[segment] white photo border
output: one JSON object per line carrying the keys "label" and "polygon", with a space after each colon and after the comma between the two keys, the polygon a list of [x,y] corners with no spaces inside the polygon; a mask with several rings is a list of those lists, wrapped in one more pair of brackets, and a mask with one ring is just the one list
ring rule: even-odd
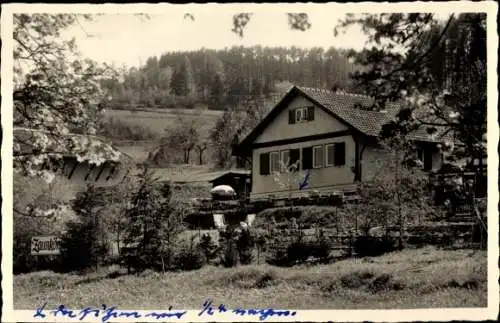
{"label": "white photo border", "polygon": [[[2,5],[1,23],[2,55],[1,66],[2,92],[1,107],[3,140],[1,149],[2,171],[2,265],[2,285],[3,295],[2,322],[68,322],[68,318],[56,318],[52,317],[42,320],[33,318],[34,310],[13,310],[13,291],[12,254],[13,242],[12,231],[13,225],[12,180],[12,152],[13,138],[12,131],[13,103],[12,99],[13,87],[13,45],[12,34],[13,26],[12,17],[14,13],[27,12],[34,13],[38,12],[63,13],[67,12],[124,14],[129,13],[146,13],[179,12],[180,16],[187,12],[227,11],[229,13],[244,12],[273,11],[285,13],[289,11],[293,12],[330,9],[336,12],[441,12],[445,13],[474,12],[487,12],[487,68],[488,122],[487,126],[488,178],[488,307],[482,308],[388,310],[297,310],[297,315],[290,317],[270,317],[265,321],[306,321],[313,322],[331,321],[352,322],[369,321],[378,322],[475,320],[495,320],[499,312],[499,278],[498,263],[499,255],[498,212],[498,158],[497,149],[499,141],[497,76],[498,48],[497,21],[498,3],[490,1],[473,2],[465,1],[451,1],[447,2],[429,2],[381,3],[370,2],[354,3],[324,3],[320,4],[308,3],[255,4],[247,3],[219,4],[114,4],[10,4]],[[258,316],[250,316],[220,315],[200,318],[198,314],[199,310],[189,310],[182,319],[162,319],[162,321],[185,322],[244,322],[259,321]],[[149,320],[138,318],[121,318],[111,320],[115,322],[145,322]],[[100,319],[89,316],[83,322],[100,322]],[[139,313],[146,313],[138,308]]]}

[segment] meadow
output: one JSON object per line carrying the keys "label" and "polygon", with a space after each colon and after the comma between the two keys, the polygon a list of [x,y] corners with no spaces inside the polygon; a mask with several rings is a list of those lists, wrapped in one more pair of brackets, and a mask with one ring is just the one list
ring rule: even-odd
{"label": "meadow", "polygon": [[141,125],[155,132],[159,135],[163,135],[165,129],[173,126],[179,116],[186,118],[189,120],[195,120],[200,122],[200,132],[203,136],[208,135],[210,129],[214,126],[217,119],[222,113],[222,111],[210,110],[205,108],[195,109],[166,109],[128,110],[116,110],[110,109],[105,111],[105,116],[116,118],[126,123],[133,125]]}
{"label": "meadow", "polygon": [[126,275],[124,270],[116,266],[107,267],[86,275],[58,274],[46,271],[14,276],[14,308],[19,309],[32,309],[46,302],[51,306],[63,303],[69,307],[78,308],[106,303],[125,308],[157,309],[172,306],[176,308],[199,309],[206,298],[210,298],[216,303],[225,303],[229,308],[240,307],[263,307],[309,309],[391,309],[454,307],[487,307],[487,274],[486,251],[475,250],[443,250],[429,247],[418,249],[408,249],[370,258],[347,259],[324,265],[305,265],[289,268],[280,268],[263,264],[227,268],[206,266],[198,270],[185,272],[154,272],[148,270],[138,275]]}
{"label": "meadow", "polygon": [[[115,144],[120,150],[128,155],[138,162],[144,162],[147,158],[149,152],[154,151],[156,147],[160,144],[160,138],[165,135],[165,129],[170,129],[174,127],[179,117],[189,120],[197,121],[200,138],[209,138],[210,132],[223,111],[210,110],[206,108],[192,109],[166,109],[122,110],[117,110],[109,109],[105,111],[105,117],[122,123],[129,126],[139,126],[145,129],[154,136],[155,139],[139,140],[135,141],[131,140],[113,140]],[[197,159],[196,154],[193,153],[193,161]],[[207,159],[210,152],[208,151],[205,154]]]}

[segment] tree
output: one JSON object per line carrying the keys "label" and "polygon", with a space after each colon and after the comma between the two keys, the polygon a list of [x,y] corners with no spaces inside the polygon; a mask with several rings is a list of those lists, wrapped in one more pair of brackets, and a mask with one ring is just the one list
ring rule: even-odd
{"label": "tree", "polygon": [[130,204],[131,196],[136,188],[133,181],[135,177],[126,176],[119,184],[107,189],[106,190],[106,207],[103,213],[107,215],[102,219],[102,223],[105,230],[109,235],[109,238],[116,242],[118,253],[120,253],[123,237],[123,233],[125,232],[127,224],[127,218],[125,217],[125,213]]}
{"label": "tree", "polygon": [[367,165],[374,173],[370,181],[362,183],[359,188],[359,193],[362,200],[357,211],[363,214],[364,223],[362,227],[366,235],[372,227],[380,227],[384,229],[384,234],[389,234],[388,229],[392,227],[398,228],[399,247],[403,247],[403,236],[408,225],[418,224],[422,221],[430,219],[435,213],[432,203],[427,175],[422,170],[423,163],[419,160],[411,142],[402,140],[398,138],[390,138],[381,142],[380,148],[383,152],[383,158],[378,159]]}
{"label": "tree", "polygon": [[211,83],[210,88],[210,92],[211,98],[210,103],[213,109],[220,109],[220,107],[224,104],[225,98],[225,90],[224,85],[221,74],[215,74]]}
{"label": "tree", "polygon": [[[117,158],[118,154],[112,147],[94,139],[91,135],[97,132],[96,126],[101,110],[100,104],[106,100],[105,94],[100,87],[98,80],[111,71],[108,67],[102,68],[90,60],[81,60],[77,56],[74,41],[62,41],[59,37],[62,30],[76,23],[80,19],[91,19],[91,16],[85,15],[16,14],[13,18],[14,22],[14,52],[16,77],[14,87],[14,127],[35,130],[14,136],[14,169],[30,176],[51,173],[46,169],[40,170],[37,166],[45,163],[54,164],[54,159],[59,159],[63,153],[72,153],[81,155],[82,159],[98,162],[106,158]],[[69,132],[79,132],[87,135],[88,143],[67,136]],[[68,59],[75,56],[78,58],[72,60]]]}
{"label": "tree", "polygon": [[360,24],[369,38],[369,43],[374,46],[357,53],[351,51],[351,55],[363,69],[353,74],[354,79],[367,93],[375,98],[374,109],[383,110],[387,102],[400,101],[404,107],[397,118],[383,128],[386,135],[405,135],[424,127],[429,134],[448,133],[458,144],[453,146],[451,141],[442,147],[447,154],[448,161],[453,163],[462,158],[482,160],[486,150],[486,26],[485,21],[486,15],[481,13],[453,15],[443,24],[436,20],[432,13],[411,14],[370,14],[359,16],[349,15],[339,26],[340,31],[351,25]]}
{"label": "tree", "polygon": [[179,115],[176,124],[173,128],[169,128],[165,129],[166,133],[165,140],[166,143],[164,145],[174,149],[178,149],[183,151],[183,162],[188,165],[190,161],[190,155],[192,151],[196,146],[199,140],[198,124],[195,119],[189,118],[185,116]]}
{"label": "tree", "polygon": [[172,256],[172,249],[176,242],[177,235],[183,230],[182,222],[184,215],[183,211],[173,198],[173,193],[170,184],[166,183],[160,183],[153,177],[151,172],[144,168],[142,173],[138,175],[138,181],[137,186],[132,194],[129,206],[125,212],[125,216],[127,225],[124,234],[124,243],[132,248],[131,254],[126,258],[129,266],[137,269],[154,268],[160,268],[164,269],[171,264]]}
{"label": "tree", "polygon": [[306,173],[300,171],[300,161],[297,161],[292,164],[290,160],[286,161],[280,161],[280,172],[274,174],[274,181],[279,185],[282,190],[288,190],[289,194],[289,198],[291,201],[292,193],[293,191],[302,189],[302,185],[307,185],[303,182],[306,175]]}
{"label": "tree", "polygon": [[203,155],[204,151],[208,148],[208,146],[206,142],[202,142],[197,144],[196,145],[196,149],[198,153],[199,160],[199,164],[202,165],[203,165]]}
{"label": "tree", "polygon": [[185,55],[183,64],[179,66],[175,69],[171,79],[170,85],[172,93],[176,95],[181,96],[192,98],[196,95],[196,85],[194,81],[192,68],[190,60],[188,56]]}
{"label": "tree", "polygon": [[262,97],[255,100],[243,100],[234,108],[228,108],[217,121],[211,132],[210,137],[214,153],[213,158],[218,168],[224,168],[231,167],[233,163],[232,154],[232,150],[235,144],[238,144],[240,140],[260,122],[270,108],[270,103]]}
{"label": "tree", "polygon": [[[13,157],[13,170],[24,176],[33,177],[41,177],[50,182],[60,167],[63,154],[77,155],[79,159],[98,164],[106,160],[118,160],[119,154],[112,147],[93,136],[97,131],[97,125],[102,109],[102,103],[107,101],[106,93],[101,89],[99,80],[105,76],[109,78],[113,71],[107,66],[100,67],[93,61],[80,58],[77,54],[74,40],[66,41],[60,35],[63,30],[83,20],[93,19],[91,15],[57,14],[14,14],[13,19],[14,59],[14,89],[13,98],[14,102],[13,123],[14,128]],[[52,216],[63,212],[37,212]],[[84,136],[72,136],[71,133],[78,133]],[[59,210],[60,208],[52,206],[51,210]],[[34,208],[33,213],[40,208]]]}
{"label": "tree", "polygon": [[106,205],[103,191],[92,186],[88,186],[86,190],[77,194],[75,198],[72,202],[72,208],[77,216],[77,220],[68,222],[66,233],[61,243],[61,252],[64,266],[66,270],[80,270],[96,266],[100,263],[107,252],[108,248],[104,234],[102,219],[103,215],[103,211]]}

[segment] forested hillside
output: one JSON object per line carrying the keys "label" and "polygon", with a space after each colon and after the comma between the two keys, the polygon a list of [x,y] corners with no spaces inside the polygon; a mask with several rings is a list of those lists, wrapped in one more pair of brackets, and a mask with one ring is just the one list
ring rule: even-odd
{"label": "forested hillside", "polygon": [[319,48],[303,49],[294,47],[288,48],[278,47],[274,48],[256,46],[252,47],[234,47],[221,50],[202,49],[188,52],[169,52],[157,57],[149,57],[140,68],[130,68],[121,79],[106,80],[103,85],[112,93],[112,108],[123,109],[145,108],[149,107],[166,108],[193,107],[197,103],[205,103],[212,109],[223,110],[226,106],[235,104],[243,98],[254,98],[276,92],[275,83],[286,81],[306,86],[330,88],[334,86],[346,89],[351,89],[349,74],[354,71],[354,65],[349,62],[346,52],[332,47],[328,49]]}

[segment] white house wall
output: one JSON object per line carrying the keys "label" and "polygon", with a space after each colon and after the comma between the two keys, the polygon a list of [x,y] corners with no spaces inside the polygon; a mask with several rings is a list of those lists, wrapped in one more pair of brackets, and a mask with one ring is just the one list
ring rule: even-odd
{"label": "white house wall", "polygon": [[[299,193],[308,192],[316,190],[320,191],[327,190],[331,191],[335,188],[352,187],[354,180],[354,174],[353,169],[355,162],[355,144],[352,136],[344,136],[331,138],[277,146],[253,149],[252,187],[251,198],[259,198],[271,194],[275,194],[276,196],[289,194],[291,190],[282,188],[279,183],[275,180],[276,175],[260,175],[260,169],[259,157],[261,153],[300,148],[322,145],[339,142],[345,142],[346,146],[345,166],[331,166],[322,168],[310,169],[309,188],[302,191],[298,190],[299,180],[294,186],[293,193]],[[304,178],[306,171],[300,170],[300,181]],[[281,176],[286,182],[286,174]],[[338,130],[330,128],[329,132]],[[302,150],[300,159],[302,160]],[[332,119],[329,115],[328,118]]]}
{"label": "white house wall", "polygon": [[287,108],[280,113],[267,127],[260,136],[256,138],[255,143],[259,143],[294,138],[338,131],[347,130],[347,126],[335,119],[321,108],[319,107],[315,107],[314,112],[314,120],[312,121],[301,123],[289,124],[289,110],[301,107],[305,107],[313,105],[313,103],[300,95],[291,101]]}

